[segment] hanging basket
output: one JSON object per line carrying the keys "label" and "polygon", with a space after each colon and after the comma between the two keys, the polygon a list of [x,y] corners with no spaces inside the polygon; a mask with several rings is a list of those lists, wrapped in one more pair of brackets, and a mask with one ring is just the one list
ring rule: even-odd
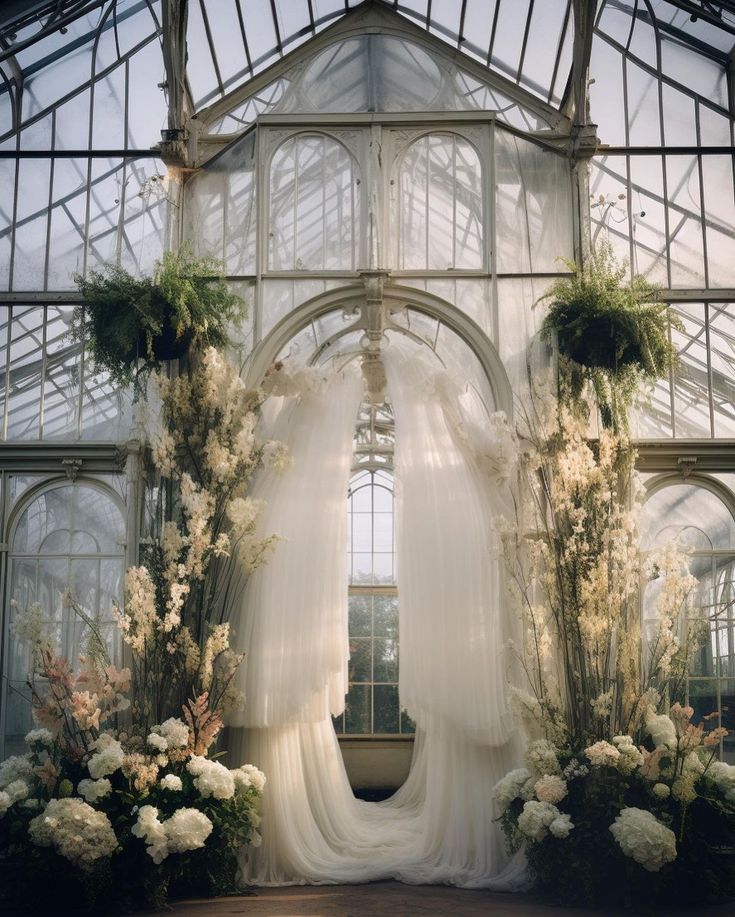
{"label": "hanging basket", "polygon": [[611,309],[606,313],[593,316],[581,314],[577,320],[571,317],[569,308],[566,315],[567,323],[557,327],[556,332],[560,352],[577,363],[592,368],[597,368],[613,372],[629,365],[638,366],[645,365],[645,358],[640,337],[632,327],[628,316],[621,316],[618,310]]}

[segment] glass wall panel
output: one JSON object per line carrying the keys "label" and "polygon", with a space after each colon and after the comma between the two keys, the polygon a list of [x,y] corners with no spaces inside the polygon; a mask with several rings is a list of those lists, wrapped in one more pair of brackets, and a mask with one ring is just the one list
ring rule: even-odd
{"label": "glass wall panel", "polygon": [[395,231],[395,263],[398,269],[449,270],[482,270],[486,262],[484,222],[483,169],[478,152],[468,141],[454,134],[428,134],[413,142],[401,158],[398,169],[397,216]]}
{"label": "glass wall panel", "polygon": [[[735,496],[732,489],[735,475],[705,477],[699,475],[695,481],[671,477],[663,486],[654,487],[644,506],[642,525],[642,543],[646,550],[676,539],[689,554],[689,569],[699,582],[690,600],[689,623],[685,623],[696,646],[691,663],[688,685],[688,700],[695,710],[695,721],[719,709],[721,716],[707,722],[707,728],[732,723],[733,677],[735,670],[735,604],[733,600],[735,580]],[[646,587],[644,598],[644,630],[652,636],[656,632],[655,601],[661,586],[661,580],[655,577]],[[726,760],[735,760],[735,742],[726,739],[719,749]]]}
{"label": "glass wall panel", "polygon": [[300,134],[282,143],[273,157],[270,170],[269,205],[268,268],[279,271],[354,270],[358,264],[360,249],[360,207],[358,166],[349,152],[336,140],[321,134]]}
{"label": "glass wall panel", "polygon": [[25,305],[16,303],[11,306],[0,305],[0,415],[3,424],[0,440],[13,441],[46,440],[123,442],[128,438],[131,422],[131,392],[110,383],[108,375],[99,373],[84,357],[78,343],[72,342],[69,336],[73,305]]}
{"label": "glass wall panel", "polygon": [[125,521],[119,505],[107,489],[81,482],[50,486],[32,499],[17,519],[9,557],[9,597],[11,601],[6,618],[5,652],[3,697],[5,753],[12,753],[22,746],[22,737],[32,724],[27,680],[30,665],[29,646],[14,637],[11,627],[18,610],[36,602],[41,605],[48,630],[57,650],[74,663],[84,649],[90,634],[88,628],[63,599],[66,589],[90,618],[96,621],[113,659],[119,654],[119,643],[112,615],[112,603],[122,599],[125,543]]}
{"label": "glass wall panel", "polygon": [[671,306],[672,312],[683,324],[683,330],[671,327],[671,339],[678,354],[678,361],[669,379],[660,380],[647,394],[634,418],[633,431],[641,439],[674,436],[678,438],[724,437],[729,438],[735,434],[735,366],[735,307],[732,303],[678,303]]}
{"label": "glass wall panel", "polygon": [[256,232],[257,226],[255,172],[255,134],[251,133],[212,161],[185,185],[184,234],[196,253],[212,255],[224,261],[226,273],[230,275],[250,275],[256,273]]}
{"label": "glass wall panel", "polygon": [[560,259],[573,257],[570,167],[565,159],[549,150],[497,128],[495,132],[496,254],[497,272],[503,273],[554,272],[566,270]]}

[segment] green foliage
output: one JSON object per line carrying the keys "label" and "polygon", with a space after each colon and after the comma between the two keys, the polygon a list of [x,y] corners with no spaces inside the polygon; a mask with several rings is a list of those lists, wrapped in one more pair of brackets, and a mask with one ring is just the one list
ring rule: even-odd
{"label": "green foliage", "polygon": [[215,257],[193,257],[189,248],[185,247],[177,252],[166,252],[156,266],[152,277],[137,278],[117,265],[107,265],[100,271],[90,271],[87,276],[74,275],[84,302],[74,311],[72,338],[86,343],[95,366],[110,373],[112,380],[121,385],[127,385],[157,366],[161,360],[182,356],[190,347],[224,346],[228,343],[227,324],[242,313],[242,301],[229,291],[222,276],[223,266]]}
{"label": "green foliage", "polygon": [[[570,373],[573,388],[579,394],[585,382],[590,382],[594,387],[600,407],[603,423],[609,427],[625,429],[627,421],[626,415],[640,380],[655,380],[665,375],[676,360],[676,353],[668,338],[669,318],[666,304],[657,302],[658,290],[639,275],[626,282],[627,266],[617,261],[609,242],[603,242],[592,253],[588,261],[581,267],[573,262],[565,262],[575,276],[559,278],[541,300],[551,301],[542,325],[542,334],[547,340],[556,337],[560,354],[571,362]],[[678,320],[672,319],[671,324],[679,328]]]}

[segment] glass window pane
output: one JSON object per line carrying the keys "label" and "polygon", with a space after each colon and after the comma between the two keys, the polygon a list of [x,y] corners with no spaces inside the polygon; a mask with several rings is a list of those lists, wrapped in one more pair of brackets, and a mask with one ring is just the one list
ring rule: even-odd
{"label": "glass window pane", "polygon": [[375,685],[373,689],[374,695],[374,733],[379,734],[395,734],[399,732],[400,726],[400,711],[397,685]]}
{"label": "glass window pane", "polygon": [[371,636],[372,632],[372,596],[368,595],[351,595],[349,598],[349,632],[350,636]]}
{"label": "glass window pane", "polygon": [[349,669],[349,681],[363,683],[370,682],[372,677],[372,661],[371,657],[372,643],[371,638],[351,638],[349,645],[350,652]]}
{"label": "glass window pane", "polygon": [[345,733],[350,734],[369,734],[371,730],[371,690],[368,684],[351,685],[346,699],[345,714]]}

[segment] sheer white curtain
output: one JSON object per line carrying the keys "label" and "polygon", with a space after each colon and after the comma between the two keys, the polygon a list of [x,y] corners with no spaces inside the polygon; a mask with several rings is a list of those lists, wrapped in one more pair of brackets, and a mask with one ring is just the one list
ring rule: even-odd
{"label": "sheer white curtain", "polygon": [[[296,459],[287,484],[264,477],[259,495],[270,501],[262,524],[290,539],[275,552],[280,558],[257,571],[248,583],[243,605],[242,647],[247,653],[245,730],[236,730],[231,745],[232,759],[246,758],[265,770],[269,780],[264,799],[261,848],[243,851],[243,880],[253,884],[361,882],[393,877],[411,883],[442,883],[513,890],[525,884],[525,866],[518,857],[509,864],[491,798],[492,784],[517,763],[520,751],[508,703],[509,662],[503,648],[513,626],[504,609],[501,567],[491,521],[504,487],[488,469],[487,455],[497,453],[497,438],[471,420],[461,394],[436,369],[433,355],[410,355],[407,345],[391,347],[384,358],[396,425],[396,498],[402,701],[419,726],[408,782],[390,800],[376,805],[353,798],[329,715],[343,706],[346,627],[346,496],[354,420],[361,395],[356,377],[336,374],[320,392],[303,393],[279,419]],[[322,449],[303,446],[317,438]],[[335,451],[327,457],[327,439]]]}

